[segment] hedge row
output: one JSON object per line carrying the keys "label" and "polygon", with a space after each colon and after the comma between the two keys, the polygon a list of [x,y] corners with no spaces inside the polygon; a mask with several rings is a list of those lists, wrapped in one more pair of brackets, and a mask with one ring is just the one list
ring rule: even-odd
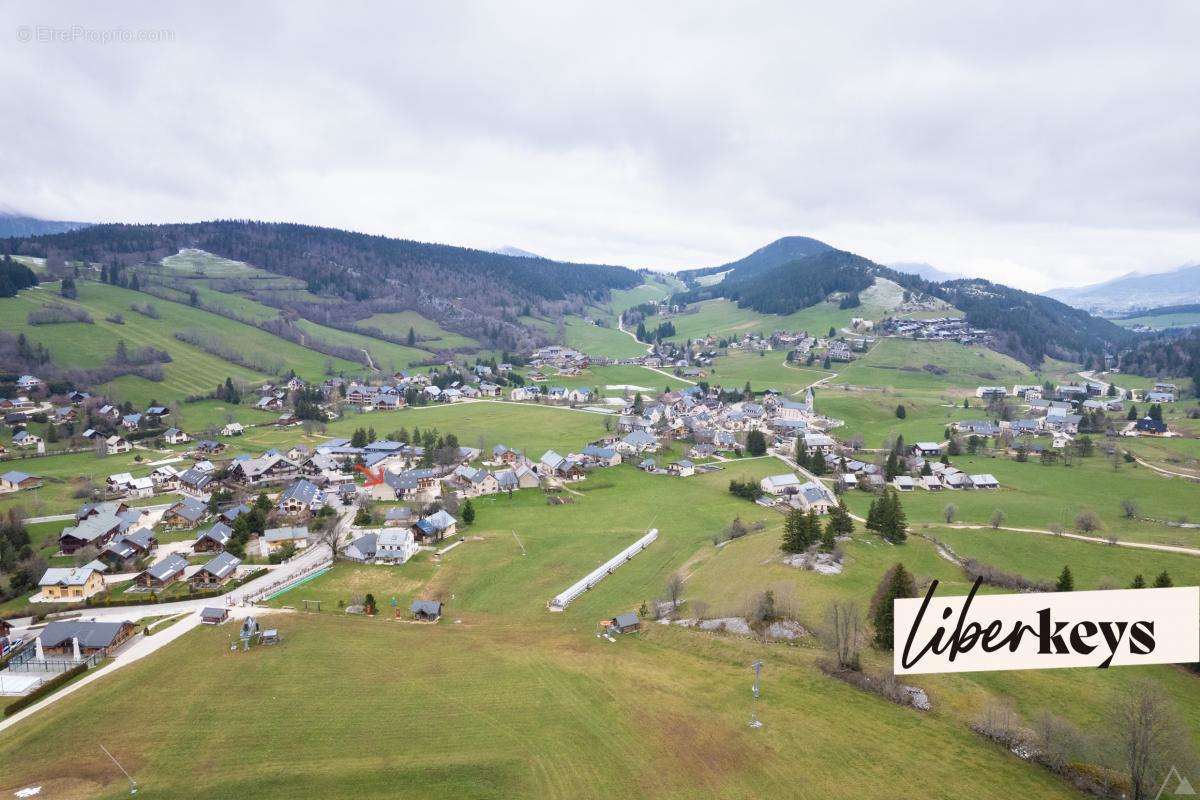
{"label": "hedge row", "polygon": [[8,704],[4,710],[5,716],[10,716],[33,704],[44,697],[50,694],[88,669],[89,665],[85,662],[56,676],[50,680],[44,683],[28,694]]}

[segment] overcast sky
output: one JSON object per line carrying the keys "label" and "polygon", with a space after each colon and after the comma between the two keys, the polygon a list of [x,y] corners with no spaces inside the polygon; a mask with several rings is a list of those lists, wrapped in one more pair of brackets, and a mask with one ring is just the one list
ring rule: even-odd
{"label": "overcast sky", "polygon": [[[178,221],[238,217],[296,221],[483,248],[514,245],[554,258],[672,269],[725,263],[785,234],[807,234],[881,262],[919,261],[1036,290],[1200,262],[1200,4],[1194,0],[1129,4],[920,2],[880,4],[714,3],[253,3],[230,15],[207,3],[7,2],[0,10],[0,61],[9,112],[0,128],[0,205],[48,218],[100,221]],[[159,41],[103,41],[114,32]]]}

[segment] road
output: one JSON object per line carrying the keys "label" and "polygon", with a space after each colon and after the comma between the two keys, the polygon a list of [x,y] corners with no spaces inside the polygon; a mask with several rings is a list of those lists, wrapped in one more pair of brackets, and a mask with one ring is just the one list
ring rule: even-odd
{"label": "road", "polygon": [[[101,667],[89,672],[81,679],[28,708],[0,722],[0,732],[92,682],[153,653],[200,625],[199,611],[206,607],[226,607],[234,620],[261,612],[259,608],[250,603],[303,576],[318,570],[331,561],[329,546],[320,544],[311,546],[288,562],[265,575],[251,581],[222,597],[112,608],[88,609],[81,618],[100,621],[134,620],[148,616],[187,615],[169,627],[150,636],[138,636]],[[337,524],[338,540],[346,538],[358,508],[354,505],[342,514]],[[15,629],[13,633],[22,634],[30,629]]]}

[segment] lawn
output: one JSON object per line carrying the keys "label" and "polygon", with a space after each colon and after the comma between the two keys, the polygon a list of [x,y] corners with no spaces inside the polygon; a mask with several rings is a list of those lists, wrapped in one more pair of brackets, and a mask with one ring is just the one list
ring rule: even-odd
{"label": "lawn", "polygon": [[[938,710],[922,716],[821,675],[812,641],[793,648],[658,626],[612,644],[594,637],[595,622],[660,595],[668,574],[685,574],[685,600],[707,603],[712,613],[741,612],[752,594],[770,587],[806,626],[819,627],[829,600],[853,597],[865,605],[882,571],[900,559],[922,579],[937,577],[951,590],[966,590],[963,574],[920,538],[896,548],[860,531],[847,546],[846,571],[834,577],[795,570],[777,562],[781,516],[727,493],[729,478],[756,479],[783,469],[777,460],[766,458],[739,462],[718,473],[686,479],[646,476],[626,466],[605,470],[572,487],[571,504],[551,506],[539,490],[476,499],[477,518],[465,541],[435,563],[427,554],[396,568],[344,565],[276,599],[273,605],[301,608],[303,599],[322,599],[324,614],[297,613],[264,619],[284,635],[280,646],[230,653],[235,626],[198,629],[156,654],[89,686],[6,733],[0,752],[0,790],[40,783],[49,796],[114,797],[128,789],[124,779],[90,743],[101,740],[138,779],[141,796],[332,797],[753,797],[850,798],[883,796],[1070,797],[1064,783],[976,737],[966,726],[987,696],[1009,694],[1026,714],[1050,705],[1077,719],[1094,721],[1113,692],[1144,673],[1161,680],[1194,721],[1194,680],[1173,669],[1060,671],[1055,675],[921,676]],[[654,525],[661,537],[560,614],[547,612],[546,600]],[[402,608],[416,596],[442,598],[447,608],[440,625],[420,626],[391,620],[391,598]],[[374,594],[384,613],[373,619],[338,614],[336,604],[368,592]],[[748,729],[750,664],[765,661],[763,698],[753,708],[766,727]],[[735,516],[767,528],[718,548],[710,539]],[[436,749],[399,749],[413,740],[436,741]],[[155,703],[145,702],[147,685],[154,685]]]}
{"label": "lawn", "polygon": [[1172,328],[1192,327],[1200,324],[1200,312],[1180,312],[1111,320],[1116,324],[1130,328],[1137,326],[1145,326],[1157,330]]}
{"label": "lawn", "polygon": [[1027,367],[1014,359],[986,348],[963,345],[955,342],[921,341],[887,338],[879,341],[868,353],[848,364],[835,366],[839,376],[834,382],[862,386],[889,387],[897,389],[940,389],[953,387],[973,388],[979,385],[1011,385],[1015,383],[1041,383]]}
{"label": "lawn", "polygon": [[414,311],[379,313],[358,321],[359,326],[377,328],[388,335],[405,338],[411,327],[417,339],[417,347],[429,350],[453,349],[477,346],[477,342],[473,339],[441,328],[436,322],[425,317]]}
{"label": "lawn", "polygon": [[[959,394],[914,390],[870,390],[842,385],[818,387],[816,394],[817,411],[823,414],[846,423],[831,432],[844,442],[856,434],[862,434],[866,448],[878,448],[902,434],[907,442],[944,440],[945,427],[955,421],[987,417],[986,410],[979,407],[980,401],[972,399],[973,407],[964,409]],[[901,420],[895,412],[903,404],[906,416]]]}
{"label": "lawn", "polygon": [[619,330],[615,322],[609,327],[603,327],[586,321],[578,317],[566,317],[564,321],[564,344],[592,356],[601,356],[616,359],[634,358],[645,354],[647,347],[628,334]]}
{"label": "lawn", "polygon": [[[992,473],[1001,484],[1000,490],[916,491],[902,494],[903,505],[910,523],[942,523],[945,505],[954,504],[958,510],[956,522],[986,525],[997,508],[1005,514],[1005,525],[1047,530],[1056,525],[1072,531],[1077,513],[1094,510],[1104,525],[1097,536],[1196,547],[1200,546],[1200,531],[1167,526],[1122,516],[1121,500],[1134,499],[1142,516],[1159,519],[1200,518],[1200,489],[1184,480],[1164,477],[1147,468],[1123,463],[1115,471],[1110,460],[1099,456],[1075,459],[1072,466],[1045,466],[1034,460],[1020,464],[1010,457],[964,456],[951,459],[955,466],[971,474]],[[853,512],[865,514],[872,495],[862,492],[850,492],[845,496]]]}
{"label": "lawn", "polygon": [[1126,588],[1136,574],[1143,574],[1148,584],[1163,570],[1169,571],[1176,585],[1200,585],[1200,558],[1181,554],[1118,547],[1029,533],[986,530],[957,530],[942,527],[929,529],[928,534],[947,544],[958,557],[973,558],[1034,580],[1054,583],[1065,564],[1070,566],[1077,589]]}
{"label": "lawn", "polygon": [[741,389],[746,382],[750,383],[753,391],[758,392],[774,389],[788,395],[794,395],[831,374],[826,371],[787,364],[784,351],[753,351],[730,350],[728,355],[717,357],[709,370],[709,376],[705,380],[714,385],[719,384],[727,388]]}

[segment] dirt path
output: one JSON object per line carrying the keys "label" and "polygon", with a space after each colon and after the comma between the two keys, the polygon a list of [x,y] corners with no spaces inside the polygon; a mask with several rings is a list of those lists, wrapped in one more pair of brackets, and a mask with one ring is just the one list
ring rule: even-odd
{"label": "dirt path", "polygon": [[1200,481],[1200,476],[1186,473],[1172,471],[1155,465],[1134,454],[1133,457],[1137,463],[1167,477],[1179,477],[1193,481]]}

